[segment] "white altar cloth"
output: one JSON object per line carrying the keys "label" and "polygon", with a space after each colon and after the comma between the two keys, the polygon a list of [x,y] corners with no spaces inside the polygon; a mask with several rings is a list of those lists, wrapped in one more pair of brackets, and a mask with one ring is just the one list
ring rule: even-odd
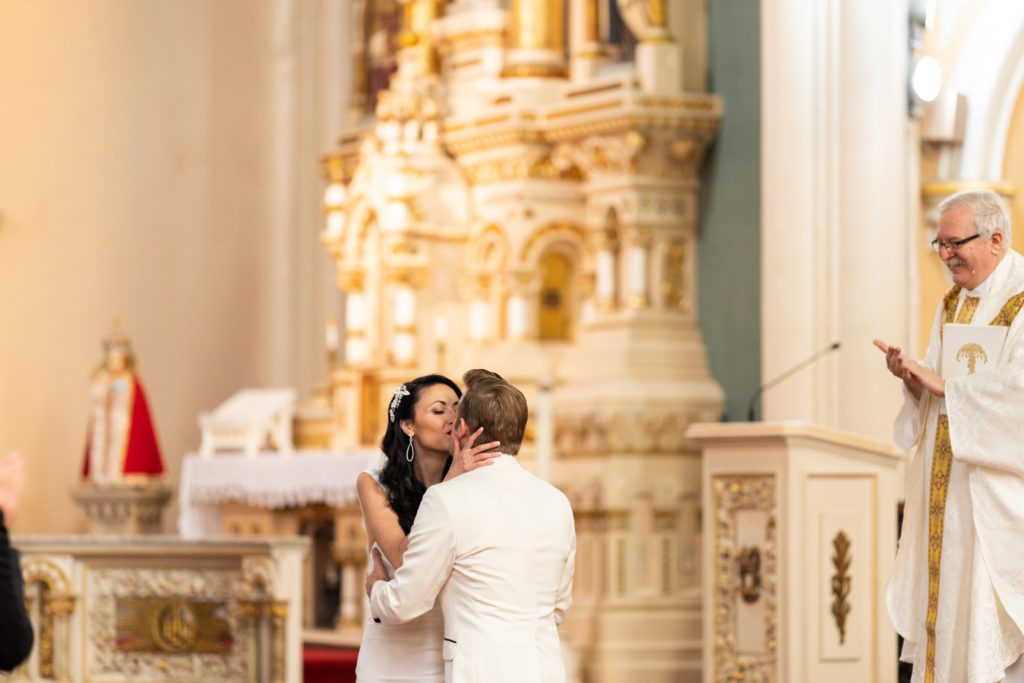
{"label": "white altar cloth", "polygon": [[261,453],[254,457],[241,454],[218,454],[205,458],[191,452],[183,459],[179,485],[179,532],[182,537],[193,539],[222,535],[220,505],[225,502],[232,501],[268,508],[278,508],[322,503],[333,507],[356,503],[356,478],[361,471],[381,466],[383,456],[377,448],[342,451],[297,450],[291,455],[281,455],[277,452]]}

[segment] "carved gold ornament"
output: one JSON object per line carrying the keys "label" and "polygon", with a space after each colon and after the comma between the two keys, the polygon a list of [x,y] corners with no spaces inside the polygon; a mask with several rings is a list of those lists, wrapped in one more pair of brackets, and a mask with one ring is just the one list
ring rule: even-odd
{"label": "carved gold ornament", "polygon": [[836,572],[831,578],[831,583],[833,600],[830,608],[839,632],[839,641],[841,645],[845,641],[846,619],[851,610],[851,606],[848,600],[851,587],[851,578],[848,573],[851,563],[850,551],[851,542],[843,531],[839,531],[833,540],[833,547],[836,553],[831,557]]}
{"label": "carved gold ornament", "polygon": [[683,245],[679,243],[672,243],[665,252],[663,268],[662,294],[664,305],[668,308],[683,310],[687,309],[687,296],[685,284],[685,251]]}
{"label": "carved gold ornament", "polygon": [[740,578],[740,584],[737,591],[744,601],[748,603],[755,603],[760,597],[761,586],[760,563],[760,550],[755,547],[748,547],[741,550],[737,558],[738,569]]}
{"label": "carved gold ornament", "polygon": [[[712,595],[709,606],[713,621],[712,682],[717,683],[745,680],[773,683],[776,679],[774,674],[777,644],[777,552],[776,487],[774,475],[718,475],[711,478],[712,495],[713,537]],[[741,579],[737,568],[742,564],[752,567],[750,548],[738,548],[736,519],[738,511],[759,511],[764,517],[764,540],[758,550],[759,562],[760,592],[757,609],[763,614],[764,651],[760,653],[743,653],[739,651],[737,641],[737,625]]]}
{"label": "carved gold ornament", "polygon": [[233,644],[230,625],[227,620],[227,602],[222,600],[199,600],[174,597],[168,598],[130,597],[117,599],[117,650],[124,652],[161,652],[169,654],[225,654],[231,651]]}

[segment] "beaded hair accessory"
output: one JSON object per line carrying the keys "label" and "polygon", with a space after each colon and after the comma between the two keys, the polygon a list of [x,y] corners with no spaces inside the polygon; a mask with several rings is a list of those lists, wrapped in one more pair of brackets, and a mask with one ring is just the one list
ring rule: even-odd
{"label": "beaded hair accessory", "polygon": [[400,405],[403,397],[411,395],[405,384],[401,384],[395,392],[389,408],[389,420],[392,424],[395,422],[395,412]]}

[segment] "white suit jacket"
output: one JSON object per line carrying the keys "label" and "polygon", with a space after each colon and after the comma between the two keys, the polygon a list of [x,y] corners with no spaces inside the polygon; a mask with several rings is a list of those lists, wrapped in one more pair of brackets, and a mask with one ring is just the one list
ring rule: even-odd
{"label": "white suit jacket", "polygon": [[[572,509],[564,493],[523,469],[513,456],[501,455],[491,464],[429,488],[423,498],[411,531],[403,562],[391,582],[378,581],[373,587],[370,600],[371,615],[385,622],[405,622],[429,610],[439,592],[446,630],[442,646],[447,683],[562,683],[566,678],[557,631],[570,605],[576,543]],[[396,646],[395,656],[401,657],[401,645]]]}

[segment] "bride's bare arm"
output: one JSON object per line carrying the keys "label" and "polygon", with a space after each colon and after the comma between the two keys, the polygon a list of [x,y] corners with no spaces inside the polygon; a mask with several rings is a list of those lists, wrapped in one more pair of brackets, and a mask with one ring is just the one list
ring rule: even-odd
{"label": "bride's bare arm", "polygon": [[368,542],[371,547],[375,541],[395,570],[402,565],[403,556],[409,541],[399,523],[398,516],[390,506],[383,488],[376,482],[370,474],[363,472],[358,477],[356,486],[364,523],[368,536]]}

